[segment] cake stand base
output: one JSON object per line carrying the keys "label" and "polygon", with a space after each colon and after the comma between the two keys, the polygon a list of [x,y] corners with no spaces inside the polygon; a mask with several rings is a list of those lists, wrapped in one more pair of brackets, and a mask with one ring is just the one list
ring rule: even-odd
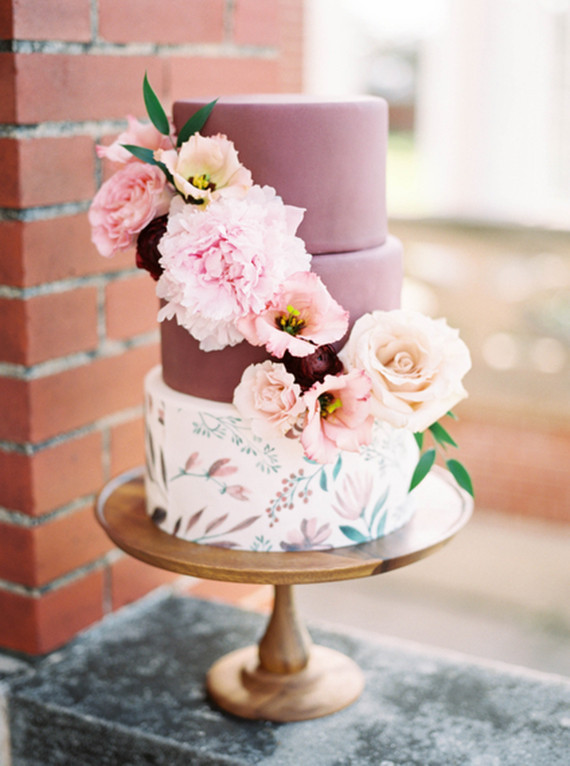
{"label": "cake stand base", "polygon": [[97,517],[110,538],[124,551],[149,564],[187,575],[236,582],[271,583],[275,588],[273,611],[264,636],[258,645],[236,650],[218,660],[207,673],[207,688],[214,702],[226,711],[244,718],[288,722],[308,720],[339,711],[356,700],[364,688],[363,673],[350,658],[329,648],[314,646],[295,608],[293,586],[297,584],[333,581],[380,574],[412,563],[433,553],[449,540],[467,523],[472,511],[472,499],[455,486],[446,475],[435,469],[415,491],[417,509],[413,519],[400,529],[380,539],[339,549],[274,553],[228,550],[187,542],[159,531],[147,514],[142,474],[140,470],[117,477],[102,490],[97,503]]}
{"label": "cake stand base", "polygon": [[260,664],[258,646],[251,646],[229,653],[216,662],[207,673],[206,684],[211,698],[225,711],[244,718],[286,722],[302,721],[325,716],[338,711],[354,702],[360,695],[364,687],[364,677],[359,667],[348,657],[328,647],[313,645],[307,665],[303,669],[294,673],[281,674],[265,670]]}

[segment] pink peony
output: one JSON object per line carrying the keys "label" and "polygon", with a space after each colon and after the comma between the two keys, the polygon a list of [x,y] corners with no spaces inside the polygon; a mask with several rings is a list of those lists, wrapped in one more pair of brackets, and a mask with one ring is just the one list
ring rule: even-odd
{"label": "pink peony", "polygon": [[138,162],[127,164],[101,186],[91,204],[88,217],[92,228],[92,240],[101,255],[108,257],[127,249],[133,245],[139,232],[154,218],[165,214],[168,210],[172,194],[166,186],[164,174],[155,166]]}
{"label": "pink peony", "polygon": [[259,364],[251,365],[245,369],[240,382],[235,390],[233,403],[243,417],[252,421],[252,429],[256,435],[268,438],[286,434],[305,410],[305,406],[301,398],[301,390],[293,376],[285,369],[284,365],[268,360]]}
{"label": "pink peony", "polygon": [[128,116],[128,129],[119,135],[115,141],[108,146],[97,145],[96,150],[97,156],[117,163],[140,162],[131,152],[124,148],[124,144],[133,145],[154,150],[172,148],[172,143],[169,137],[162,134],[150,123],[142,123],[132,116]]}
{"label": "pink peony", "polygon": [[370,395],[371,383],[366,373],[360,370],[353,370],[347,374],[335,376],[328,375],[322,383],[317,383],[303,395],[303,399],[307,408],[305,426],[301,435],[301,441],[307,457],[321,463],[333,462],[340,449],[357,452],[361,445],[369,444],[372,437],[373,417],[370,406]]}
{"label": "pink peony", "polygon": [[304,357],[315,352],[317,346],[335,342],[344,335],[348,327],[348,313],[330,295],[327,289],[318,276],[312,272],[303,271],[291,275],[283,284],[279,292],[272,300],[265,311],[259,314],[250,314],[238,323],[238,328],[252,345],[260,346],[264,345],[270,354],[281,359],[286,351],[293,356]]}
{"label": "pink peony", "polygon": [[158,247],[162,255],[160,263],[164,270],[157,285],[157,295],[168,302],[159,312],[159,320],[176,316],[178,323],[183,326],[199,341],[201,350],[214,350],[243,341],[243,336],[236,326],[236,322],[251,312],[261,312],[290,274],[310,268],[310,256],[295,232],[302,217],[302,210],[284,204],[271,188],[253,186],[244,199],[221,198],[211,203],[204,209],[199,206],[185,204],[179,196],[173,200],[167,230]]}
{"label": "pink peony", "polygon": [[176,187],[185,197],[207,201],[223,196],[232,196],[243,197],[252,185],[251,173],[240,163],[233,143],[221,134],[211,137],[205,137],[196,132],[177,150],[158,150],[155,154],[155,158],[166,166],[172,175]]}

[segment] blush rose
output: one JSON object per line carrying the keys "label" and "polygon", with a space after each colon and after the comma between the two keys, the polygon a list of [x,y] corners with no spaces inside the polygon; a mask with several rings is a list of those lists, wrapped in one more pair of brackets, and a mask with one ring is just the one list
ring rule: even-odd
{"label": "blush rose", "polygon": [[449,327],[443,318],[435,320],[417,312],[397,310],[388,312],[378,311],[364,315],[357,320],[346,344],[339,355],[346,369],[364,369],[372,381],[372,411],[376,417],[397,428],[405,428],[415,432],[422,432],[445,414],[467,395],[461,381],[471,366],[469,351],[456,330]]}
{"label": "blush rose", "polygon": [[169,149],[173,146],[170,138],[162,134],[150,123],[143,123],[132,116],[128,116],[128,129],[119,135],[115,141],[108,146],[98,145],[96,149],[97,156],[118,163],[141,162],[128,150],[123,145],[132,145],[150,149],[154,151],[160,149]]}
{"label": "blush rose", "polygon": [[139,232],[155,218],[167,213],[173,195],[166,185],[165,175],[155,166],[138,162],[126,164],[102,185],[92,201],[88,216],[92,229],[92,240],[101,255],[109,257],[132,246]]}
{"label": "blush rose", "polygon": [[234,404],[244,419],[251,419],[254,433],[263,438],[268,438],[285,435],[294,425],[306,408],[301,398],[301,390],[294,378],[286,369],[283,364],[267,360],[262,363],[249,366],[245,369],[240,382],[234,392]]}

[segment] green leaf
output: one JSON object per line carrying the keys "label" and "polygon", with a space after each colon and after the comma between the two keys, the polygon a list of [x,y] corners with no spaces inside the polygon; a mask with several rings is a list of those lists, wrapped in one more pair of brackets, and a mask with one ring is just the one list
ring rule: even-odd
{"label": "green leaf", "polygon": [[337,460],[334,467],[332,475],[334,480],[337,478],[342,466],[342,457],[340,453],[339,454]]}
{"label": "green leaf", "polygon": [[457,447],[457,444],[446,430],[441,424],[436,422],[429,427],[429,429],[433,436],[436,442],[444,447],[447,444]]}
{"label": "green leaf", "polygon": [[126,149],[132,154],[139,159],[149,164],[157,165],[157,162],[154,158],[154,153],[152,149],[136,146],[137,145],[122,144],[121,146]]}
{"label": "green leaf", "polygon": [[375,537],[379,537],[383,535],[388,515],[387,511],[385,511],[380,518],[375,532]]}
{"label": "green leaf", "polygon": [[446,461],[447,467],[460,487],[466,491],[474,498],[474,492],[472,482],[468,472],[462,464],[456,460],[450,459]]}
{"label": "green leaf", "polygon": [[188,121],[183,126],[178,134],[177,143],[177,147],[179,147],[191,137],[195,133],[201,131],[218,99],[216,99],[202,107],[190,117]]}
{"label": "green leaf", "polygon": [[387,499],[389,492],[389,488],[387,488],[377,501],[373,509],[371,517],[370,522],[369,528],[371,528],[377,515],[384,505]]}
{"label": "green leaf", "polygon": [[413,490],[417,486],[418,486],[427,475],[435,462],[436,452],[433,448],[426,451],[420,458],[414,472],[410,485],[409,491]]}
{"label": "green leaf", "polygon": [[164,163],[155,160],[153,150],[147,148],[131,145],[122,144],[121,146],[126,149],[139,159],[149,164],[159,167],[165,175],[169,183],[174,184],[174,180],[170,172]]}
{"label": "green leaf", "polygon": [[454,413],[451,410],[447,412],[446,415],[447,416],[454,420],[457,420],[457,418]]}
{"label": "green leaf", "polygon": [[170,126],[169,121],[159,100],[152,88],[145,73],[143,84],[143,94],[146,110],[151,121],[158,131],[166,136],[170,136]]}
{"label": "green leaf", "polygon": [[424,437],[424,433],[422,432],[415,432],[413,435],[419,448],[420,452],[423,446]]}
{"label": "green leaf", "polygon": [[354,542],[360,544],[368,541],[368,538],[355,528],[347,525],[344,525],[340,527],[341,532],[349,539]]}
{"label": "green leaf", "polygon": [[327,480],[326,474],[324,470],[322,470],[320,476],[319,483],[320,481],[320,486],[323,491],[328,491]]}

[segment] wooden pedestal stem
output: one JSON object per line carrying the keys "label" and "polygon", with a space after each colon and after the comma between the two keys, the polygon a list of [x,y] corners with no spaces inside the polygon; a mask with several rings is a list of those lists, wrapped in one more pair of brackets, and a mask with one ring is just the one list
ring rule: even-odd
{"label": "wooden pedestal stem", "polygon": [[308,662],[311,646],[311,639],[303,624],[299,621],[295,608],[293,586],[287,585],[275,586],[274,609],[265,634],[259,644],[259,656],[260,666],[265,670],[275,673],[286,674],[295,673],[305,668]]}

